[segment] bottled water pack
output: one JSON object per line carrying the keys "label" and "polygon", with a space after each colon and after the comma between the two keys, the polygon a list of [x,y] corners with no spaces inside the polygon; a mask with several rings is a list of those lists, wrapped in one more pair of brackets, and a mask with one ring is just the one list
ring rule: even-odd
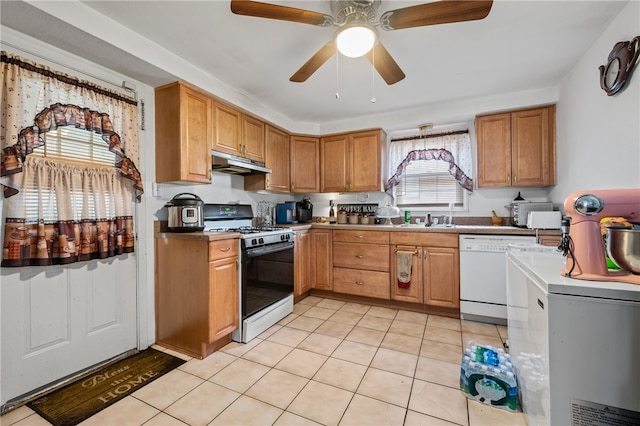
{"label": "bottled water pack", "polygon": [[481,345],[469,340],[462,357],[460,377],[460,388],[469,399],[473,399],[488,405],[514,412],[517,410],[517,382],[515,372],[509,355],[501,348],[497,348],[487,345]]}

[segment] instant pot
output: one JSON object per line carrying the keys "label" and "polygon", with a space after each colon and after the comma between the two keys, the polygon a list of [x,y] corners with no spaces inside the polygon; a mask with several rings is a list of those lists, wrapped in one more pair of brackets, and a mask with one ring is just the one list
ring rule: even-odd
{"label": "instant pot", "polygon": [[168,212],[168,230],[174,232],[198,232],[204,230],[204,203],[197,195],[190,193],[181,193],[174,196],[166,205]]}

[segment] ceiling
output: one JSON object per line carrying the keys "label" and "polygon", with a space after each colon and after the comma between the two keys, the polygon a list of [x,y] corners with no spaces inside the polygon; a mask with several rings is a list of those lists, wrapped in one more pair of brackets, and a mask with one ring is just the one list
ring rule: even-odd
{"label": "ceiling", "polygon": [[[325,123],[399,111],[424,105],[479,98],[557,86],[628,1],[495,1],[488,17],[482,20],[392,31],[378,31],[379,38],[407,76],[404,80],[389,86],[375,73],[366,58],[332,57],[304,83],[291,83],[288,78],[335,35],[335,27],[324,28],[303,24],[237,15],[231,13],[228,1],[82,1],[82,3],[112,21],[114,30],[122,25],[238,91],[259,105],[263,105],[293,121]],[[177,72],[165,72],[161,63],[143,55],[133,56],[128,48],[118,48],[69,25],[61,19],[54,17],[27,3],[15,1],[1,1],[2,24],[57,46],[153,86],[184,78]],[[270,1],[273,3],[331,14],[330,3],[326,1]],[[378,13],[426,2],[418,1],[382,0]]]}

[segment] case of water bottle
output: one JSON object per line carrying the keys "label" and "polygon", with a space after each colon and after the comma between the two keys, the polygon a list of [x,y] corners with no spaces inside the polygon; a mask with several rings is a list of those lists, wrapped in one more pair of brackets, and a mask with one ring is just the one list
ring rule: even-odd
{"label": "case of water bottle", "polygon": [[460,389],[466,394],[467,398],[472,399],[491,406],[513,412],[517,412],[517,381],[514,369],[509,355],[501,348],[495,348],[491,346],[479,344],[473,341],[469,341],[462,357],[460,377]]}

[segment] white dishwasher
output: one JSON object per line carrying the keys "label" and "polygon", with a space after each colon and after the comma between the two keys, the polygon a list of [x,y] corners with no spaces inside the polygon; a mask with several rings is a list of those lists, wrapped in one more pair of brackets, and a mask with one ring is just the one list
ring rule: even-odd
{"label": "white dishwasher", "polygon": [[506,253],[510,244],[535,244],[536,236],[490,235],[483,235],[459,234],[460,281],[460,312],[463,319],[506,325],[507,321]]}

